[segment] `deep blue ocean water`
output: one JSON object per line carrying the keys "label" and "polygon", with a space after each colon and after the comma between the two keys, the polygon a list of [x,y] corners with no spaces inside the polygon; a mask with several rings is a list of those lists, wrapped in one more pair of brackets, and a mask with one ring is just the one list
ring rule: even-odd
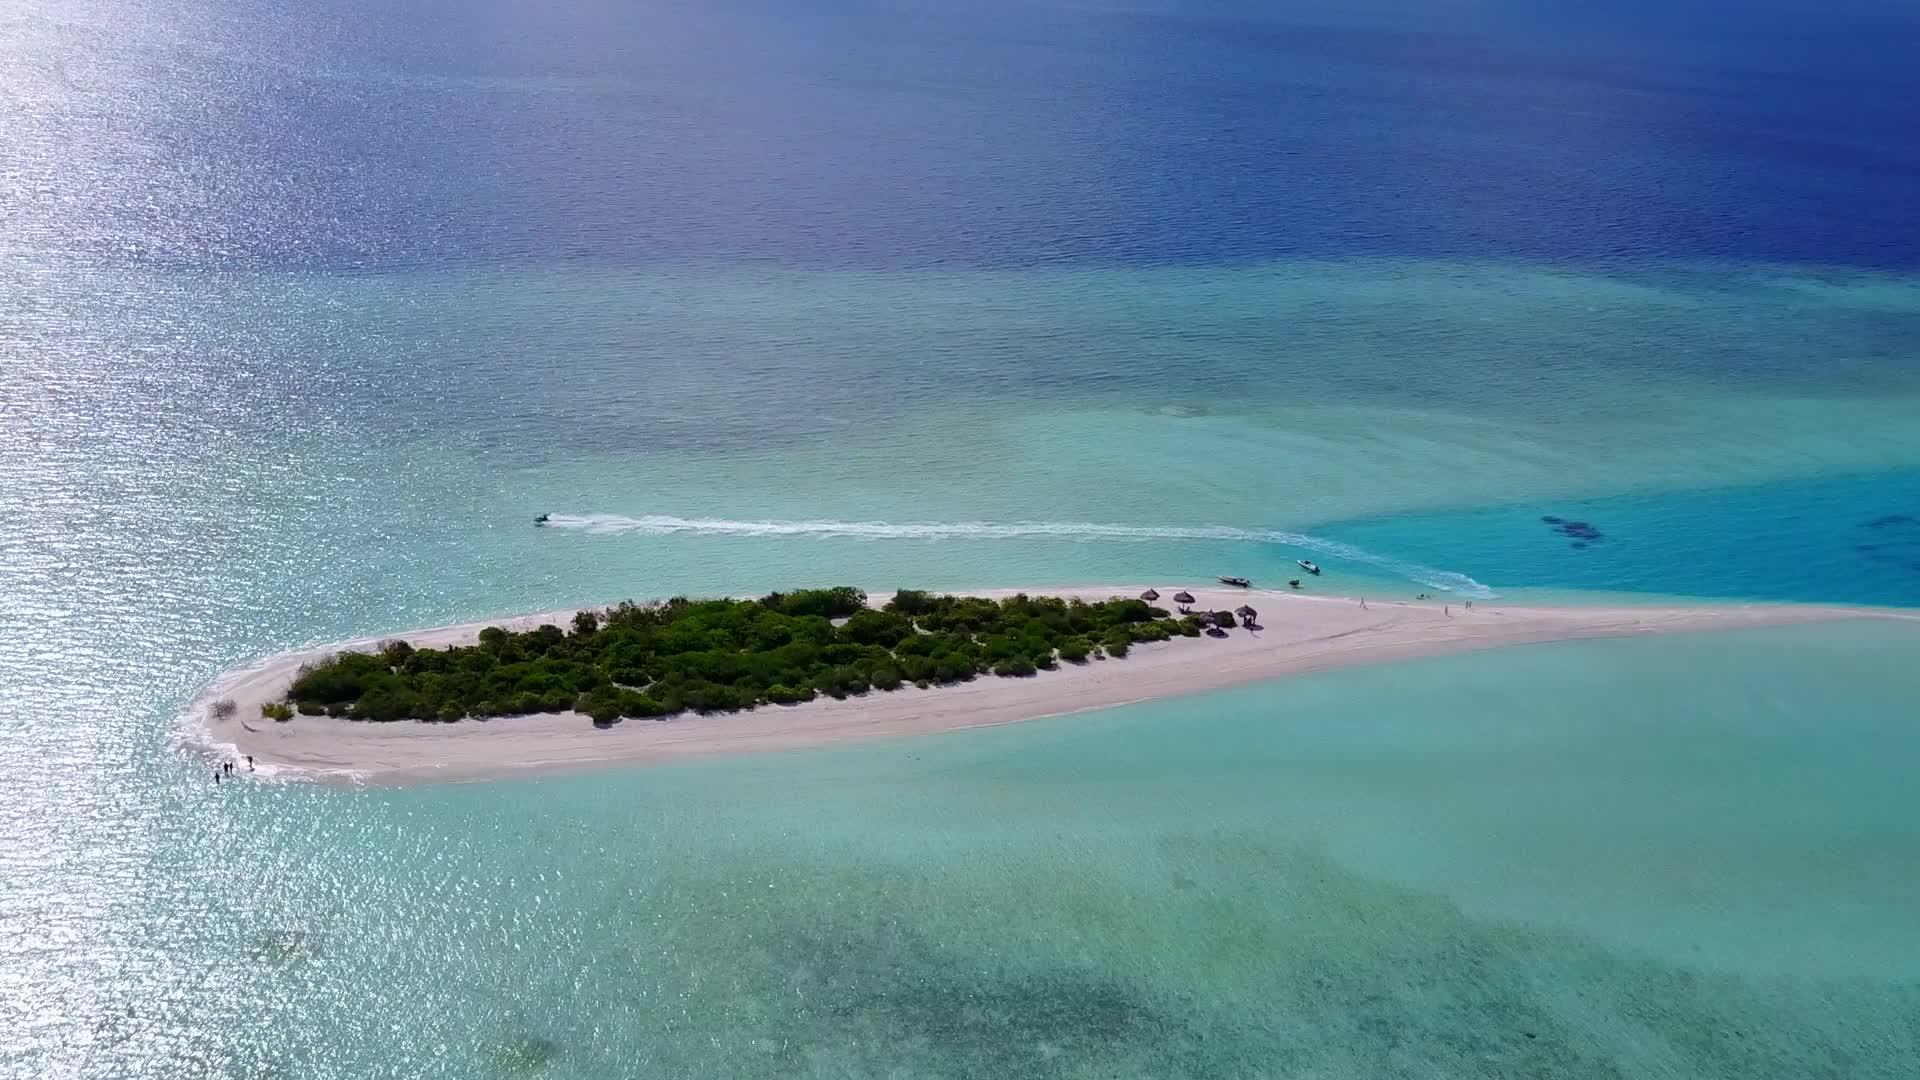
{"label": "deep blue ocean water", "polygon": [[180,727],[182,706],[224,668],[295,645],[582,602],[837,583],[940,587],[1287,578],[1303,556],[1327,567],[1315,590],[1374,596],[1685,596],[1920,605],[1920,68],[1920,12],[1901,2],[851,2],[21,0],[0,14],[0,862],[0,1077],[1263,1076],[1897,1078],[1916,1076],[1915,838],[1912,634],[1896,623],[1553,647],[1362,671],[941,739],[586,777],[375,792],[207,783]]}
{"label": "deep blue ocean water", "polygon": [[0,162],[14,179],[8,234],[32,250],[111,264],[325,270],[628,264],[665,259],[746,259],[829,267],[1205,264],[1363,255],[1592,261],[1658,258],[1912,268],[1920,243],[1911,197],[1920,157],[1910,133],[1920,15],[1898,2],[1432,3],[1386,0],[1339,4],[1109,0],[1035,3],[717,3],[566,0],[538,5],[460,0],[129,4],[113,0],[32,0],[6,24],[13,122]]}

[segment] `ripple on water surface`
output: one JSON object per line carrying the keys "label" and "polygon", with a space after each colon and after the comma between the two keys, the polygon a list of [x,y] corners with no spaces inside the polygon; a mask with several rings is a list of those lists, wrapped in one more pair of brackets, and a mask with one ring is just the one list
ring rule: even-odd
{"label": "ripple on water surface", "polygon": [[34,985],[69,985],[71,1006],[25,1029],[28,1061],[117,1062],[124,1076],[399,1076],[859,1075],[1137,1077],[1264,1075],[1891,1077],[1912,1075],[1920,967],[1909,930],[1920,852],[1904,778],[1919,738],[1897,710],[1916,691],[1902,656],[1917,643],[1912,627],[1851,625],[1563,645],[1337,673],[1209,696],[941,737],[595,776],[378,791],[181,784],[175,816],[131,836],[140,852],[104,857],[126,876],[82,933],[19,952]]}

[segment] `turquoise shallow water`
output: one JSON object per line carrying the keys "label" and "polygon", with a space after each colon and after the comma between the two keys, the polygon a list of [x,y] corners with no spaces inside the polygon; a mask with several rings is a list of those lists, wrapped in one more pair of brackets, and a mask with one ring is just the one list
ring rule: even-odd
{"label": "turquoise shallow water", "polygon": [[[708,267],[669,273],[226,275],[8,271],[32,287],[0,293],[12,363],[0,370],[11,440],[0,462],[0,945],[0,1060],[7,1076],[471,1076],[800,1075],[1906,1076],[1914,1071],[1912,909],[1913,632],[1895,624],[1552,648],[1369,671],[919,743],[543,781],[369,793],[208,785],[204,766],[175,745],[182,703],[225,667],[297,644],[594,600],[839,582],[946,587],[1280,575],[1311,553],[1333,593],[1592,596],[1604,591],[1912,603],[1907,524],[1920,462],[1911,361],[1913,285],[1900,276],[1745,270],[1608,272],[1382,261],[1201,271],[1054,271],[933,277]],[[1589,518],[1605,539],[1575,550],[1540,515]],[[1809,373],[1801,321],[1847,366]],[[1679,340],[1655,363],[1638,326]]]}
{"label": "turquoise shallow water", "polygon": [[172,760],[146,760],[120,805],[145,811],[130,818],[62,817],[68,894],[13,896],[64,914],[14,938],[10,979],[73,987],[61,1010],[17,1009],[9,1018],[40,1074],[393,1077],[708,1075],[1186,1076],[1267,1075],[1894,1077],[1912,1074],[1920,973],[1910,914],[1920,897],[1920,840],[1908,781],[1917,755],[1911,627],[1851,625],[1552,646],[1375,669],[959,735],[587,777],[370,792],[177,783]]}
{"label": "turquoise shallow water", "polygon": [[[983,0],[979,3],[554,0],[17,0],[0,25],[0,717],[0,1077],[10,1080],[500,1077],[1110,1077],[1912,1078],[1916,1062],[1913,628],[1897,624],[1548,648],[1368,671],[949,738],[567,779],[371,792],[210,783],[179,742],[182,704],[224,668],[299,644],[621,597],[843,583],[940,587],[1286,577],[1310,554],[1327,592],[1593,599],[1625,593],[1920,605],[1920,253],[1914,13],[1894,3]],[[1586,521],[1583,548],[1546,517]]]}

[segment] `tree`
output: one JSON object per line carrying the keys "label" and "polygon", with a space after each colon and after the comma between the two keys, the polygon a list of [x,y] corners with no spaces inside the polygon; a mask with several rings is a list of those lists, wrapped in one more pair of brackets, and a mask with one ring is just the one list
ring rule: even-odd
{"label": "tree", "polygon": [[895,595],[885,606],[886,610],[910,617],[926,613],[933,609],[933,599],[927,591],[902,589],[896,591]]}
{"label": "tree", "polygon": [[1132,643],[1199,633],[1194,621],[1172,622],[1159,610],[1130,599],[1090,603],[1023,594],[1001,600],[901,590],[884,610],[869,609],[858,589],[839,587],[773,594],[756,601],[677,599],[654,605],[623,604],[574,616],[568,631],[549,624],[523,632],[488,626],[473,645],[428,650],[384,642],[377,653],[342,653],[300,670],[287,698],[303,709],[362,720],[441,719],[576,710],[597,718],[750,709],[765,703],[798,703],[820,692],[840,697],[880,689],[968,680],[985,671],[1017,678],[1102,655],[1124,657]]}
{"label": "tree", "polygon": [[839,629],[838,636],[841,640],[863,645],[891,647],[916,632],[908,618],[894,612],[864,609],[852,615]]}

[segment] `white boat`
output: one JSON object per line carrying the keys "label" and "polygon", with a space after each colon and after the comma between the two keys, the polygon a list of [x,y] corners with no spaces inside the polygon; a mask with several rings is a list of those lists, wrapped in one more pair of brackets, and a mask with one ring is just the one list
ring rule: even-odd
{"label": "white boat", "polygon": [[1320,567],[1316,564],[1308,560],[1303,559],[1297,560],[1297,564],[1311,575],[1319,575],[1321,571]]}

